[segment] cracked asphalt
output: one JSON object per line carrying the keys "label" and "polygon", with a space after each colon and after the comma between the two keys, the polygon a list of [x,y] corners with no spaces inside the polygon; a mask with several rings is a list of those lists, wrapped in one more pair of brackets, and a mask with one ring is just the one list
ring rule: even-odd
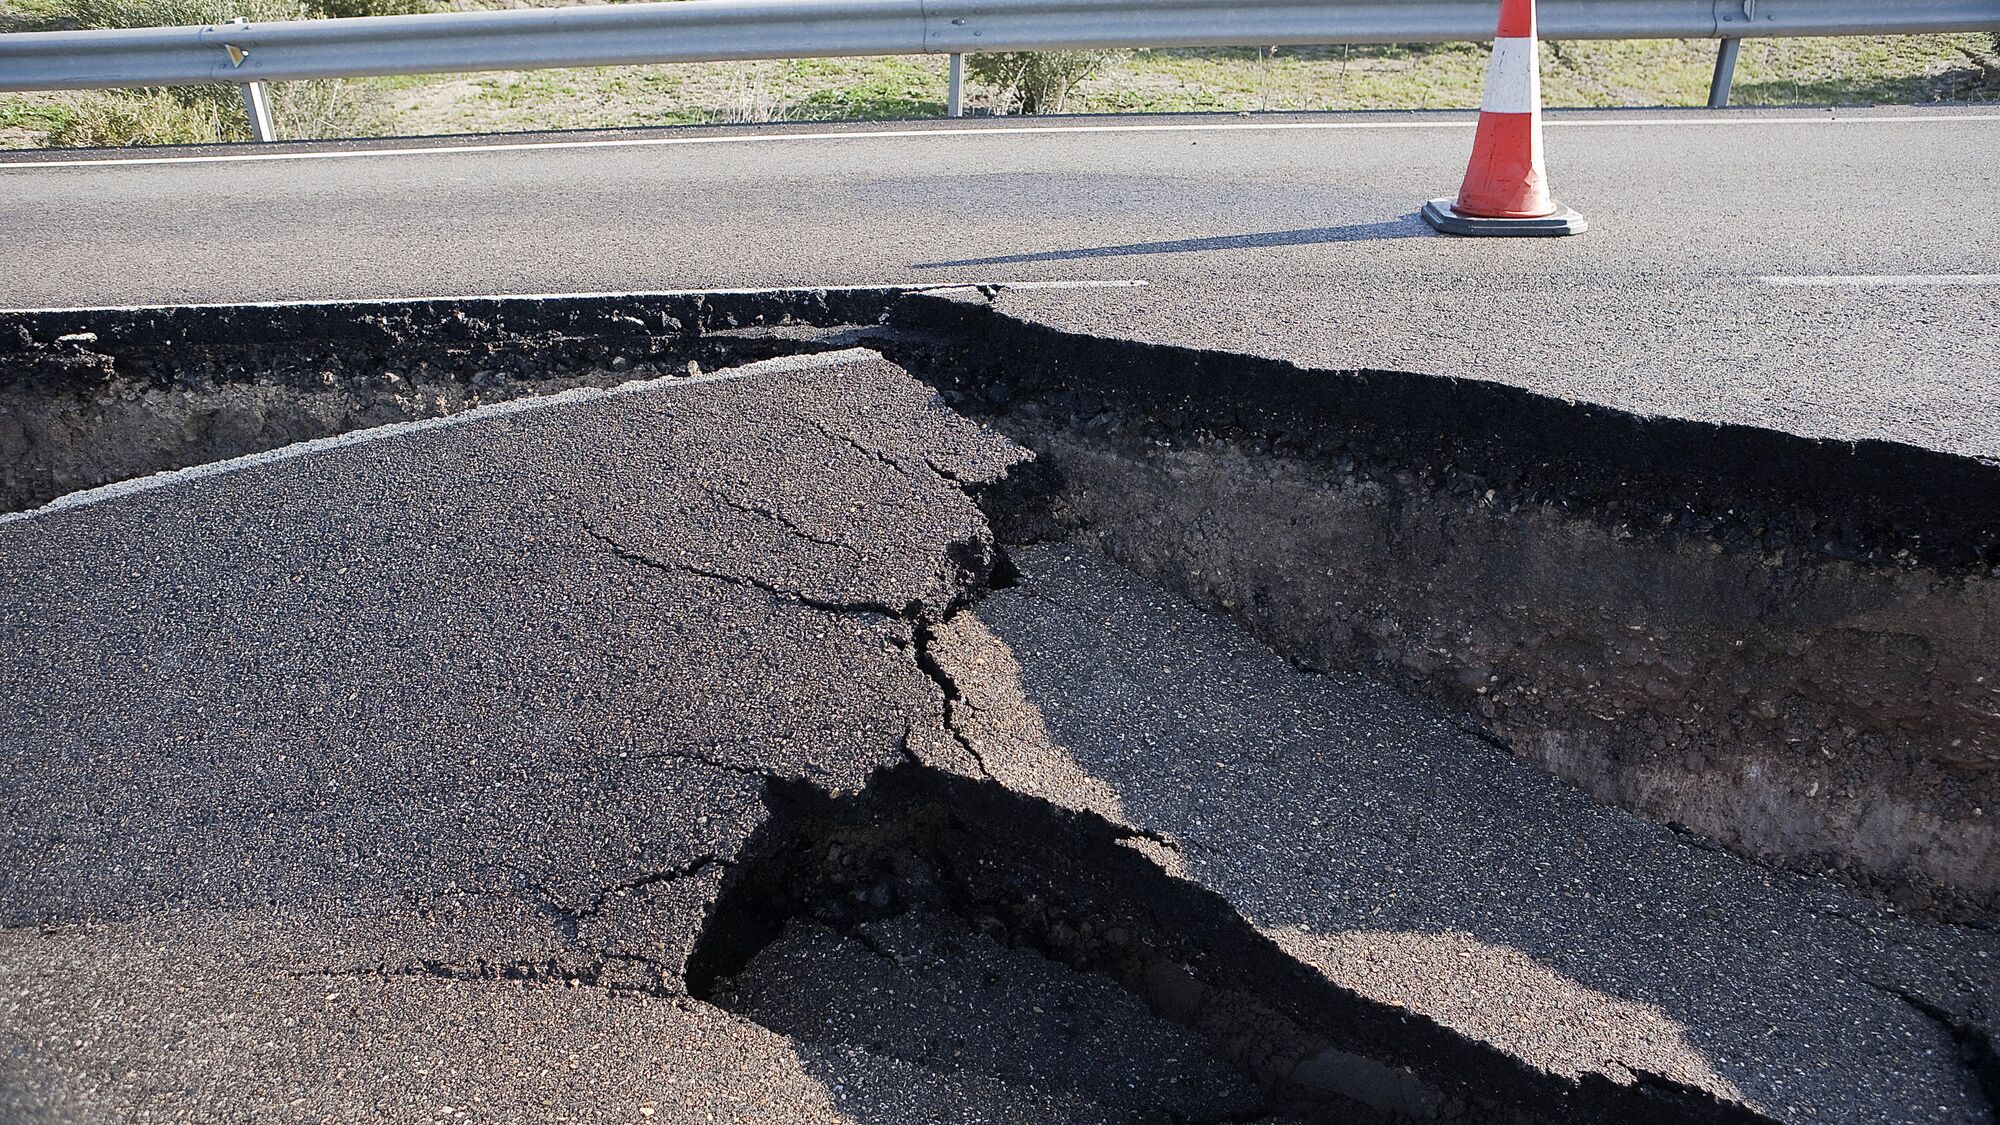
{"label": "cracked asphalt", "polygon": [[0,1119],[405,1120],[469,1108],[505,1119],[629,1118],[645,1103],[662,1118],[808,1120],[833,1114],[825,1091],[781,1038],[678,996],[680,968],[726,866],[765,815],[765,776],[852,789],[873,769],[918,754],[963,766],[934,684],[913,659],[912,622],[879,607],[943,610],[987,530],[958,483],[997,475],[1018,451],[943,409],[926,389],[876,357],[847,353],[768,364],[732,377],[588,397],[221,472],[0,525],[0,633],[8,638],[0,697],[0,893]]}
{"label": "cracked asphalt", "polygon": [[[850,1068],[845,1051],[912,1063],[924,1095],[969,1108],[994,1099],[994,1094],[966,1096],[984,1086],[1005,1091],[1010,1119],[1058,1122],[1149,1120],[1222,1120],[1256,1114],[1257,1093],[1245,1077],[1213,1059],[1195,1034],[1153,1014],[1141,1000],[1106,978],[1075,974],[1032,952],[1011,949],[982,936],[945,931],[914,914],[867,925],[851,937],[808,922],[792,924],[745,968],[729,1007],[799,1041],[802,1055],[834,1084]],[[853,1107],[864,1115],[873,1108],[864,1102]]]}
{"label": "cracked asphalt", "polygon": [[[738,998],[768,1025],[688,997],[682,971],[722,881],[769,816],[768,778],[851,792],[882,768],[915,760],[1113,818],[1157,864],[1215,890],[1295,958],[1345,989],[1403,1006],[1554,1074],[1673,1079],[1790,1121],[1977,1121],[1986,1105],[1946,1030],[1898,991],[1948,1010],[1994,1009],[1993,935],[1905,920],[1824,883],[1770,873],[1594,803],[1383,687],[1349,677],[1305,675],[1231,627],[1072,547],[1016,549],[1022,582],[967,607],[995,562],[990,529],[966,489],[1000,478],[1024,451],[946,409],[927,388],[872,353],[849,351],[484,410],[359,441],[148,481],[0,525],[0,738],[17,751],[0,757],[0,1118],[12,1120],[1130,1120],[1133,1105],[1100,1071],[1188,1049],[1184,1037],[1119,997],[995,946],[933,971],[937,938],[913,922],[872,936],[905,963],[899,976],[832,935],[795,928],[758,956],[796,986]],[[964,1027],[1008,1028],[1052,994],[1087,997],[1078,1025],[1111,1029],[1089,1066]],[[884,986],[918,996],[905,1019],[855,999]],[[1241,1100],[1219,1076],[1188,1112],[1236,1112]],[[965,1065],[925,1055],[942,1024],[962,1031]],[[1004,996],[968,992],[971,966],[1008,982]]]}

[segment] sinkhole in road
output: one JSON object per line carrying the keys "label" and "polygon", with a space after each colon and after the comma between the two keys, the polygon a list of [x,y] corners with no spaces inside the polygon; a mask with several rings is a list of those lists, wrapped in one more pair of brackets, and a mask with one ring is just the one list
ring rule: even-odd
{"label": "sinkhole in road", "polygon": [[1309,371],[1276,361],[1059,331],[1010,314],[992,291],[801,290],[796,292],[473,300],[9,314],[0,334],[0,507],[21,509],[80,488],[390,422],[433,417],[521,395],[723,368],[774,355],[866,344],[929,383],[954,410],[1001,430],[1038,459],[981,500],[1003,541],[1067,540],[1089,545],[1157,584],[1229,616],[1303,668],[1362,672],[1441,705],[1472,730],[1605,800],[1773,865],[1830,875],[1912,911],[1990,926],[2000,912],[2000,467],[1891,443],[1814,441],[1774,431],[1641,416],[1490,384],[1384,371]]}

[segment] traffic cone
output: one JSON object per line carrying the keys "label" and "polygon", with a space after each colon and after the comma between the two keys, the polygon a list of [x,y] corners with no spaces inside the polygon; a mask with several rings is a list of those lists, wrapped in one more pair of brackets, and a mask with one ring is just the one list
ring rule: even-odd
{"label": "traffic cone", "polygon": [[1502,0],[1470,162],[1457,199],[1432,199],[1422,209],[1423,218],[1441,232],[1464,235],[1557,236],[1579,233],[1587,228],[1582,216],[1552,200],[1548,192],[1543,153],[1538,52],[1534,0]]}

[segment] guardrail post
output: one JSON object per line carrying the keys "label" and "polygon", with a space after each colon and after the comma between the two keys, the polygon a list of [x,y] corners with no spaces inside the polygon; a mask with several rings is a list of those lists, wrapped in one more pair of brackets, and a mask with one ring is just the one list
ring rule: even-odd
{"label": "guardrail post", "polygon": [[254,140],[258,142],[271,142],[277,140],[271,117],[265,83],[254,81],[241,85],[242,95],[249,119]]}
{"label": "guardrail post", "polygon": [[963,54],[951,53],[949,57],[947,115],[954,118],[963,117]]}
{"label": "guardrail post", "polygon": [[[259,81],[239,83],[254,142],[270,142],[276,139],[265,86]],[[233,67],[240,67],[248,56],[248,48],[232,42],[224,42],[223,47]],[[223,22],[225,27],[247,28],[249,21],[244,17],[235,17]]]}
{"label": "guardrail post", "polygon": [[1707,103],[1709,108],[1716,109],[1725,108],[1729,99],[1734,70],[1736,66],[1741,40],[1736,38],[1723,38],[1720,45]]}

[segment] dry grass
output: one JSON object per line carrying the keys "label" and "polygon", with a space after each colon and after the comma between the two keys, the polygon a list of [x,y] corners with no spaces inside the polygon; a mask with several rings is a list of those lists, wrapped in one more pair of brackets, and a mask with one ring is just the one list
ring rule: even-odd
{"label": "dry grass", "polygon": [[[799,120],[937,117],[945,108],[945,61],[937,55],[623,67],[285,84],[272,90],[282,136],[423,134]],[[1064,105],[1071,112],[1241,112],[1402,108],[1464,108],[1477,105],[1486,51],[1474,43],[1435,45],[1128,52],[1074,89]],[[1914,104],[2000,98],[2000,53],[1987,35],[1745,41],[1732,105]],[[0,96],[0,145],[119,144],[242,138],[246,132],[233,88],[204,93]],[[1544,44],[1544,97],[1548,106],[1686,106],[1704,103],[1715,50],[1713,41],[1582,41]],[[245,0],[0,0],[0,24],[123,6],[150,18],[172,11],[242,10]],[[967,100],[972,112],[1005,112],[1013,93],[973,86]],[[306,4],[426,4],[433,0],[247,0],[288,11]],[[454,0],[461,6],[514,6],[538,0]]]}

